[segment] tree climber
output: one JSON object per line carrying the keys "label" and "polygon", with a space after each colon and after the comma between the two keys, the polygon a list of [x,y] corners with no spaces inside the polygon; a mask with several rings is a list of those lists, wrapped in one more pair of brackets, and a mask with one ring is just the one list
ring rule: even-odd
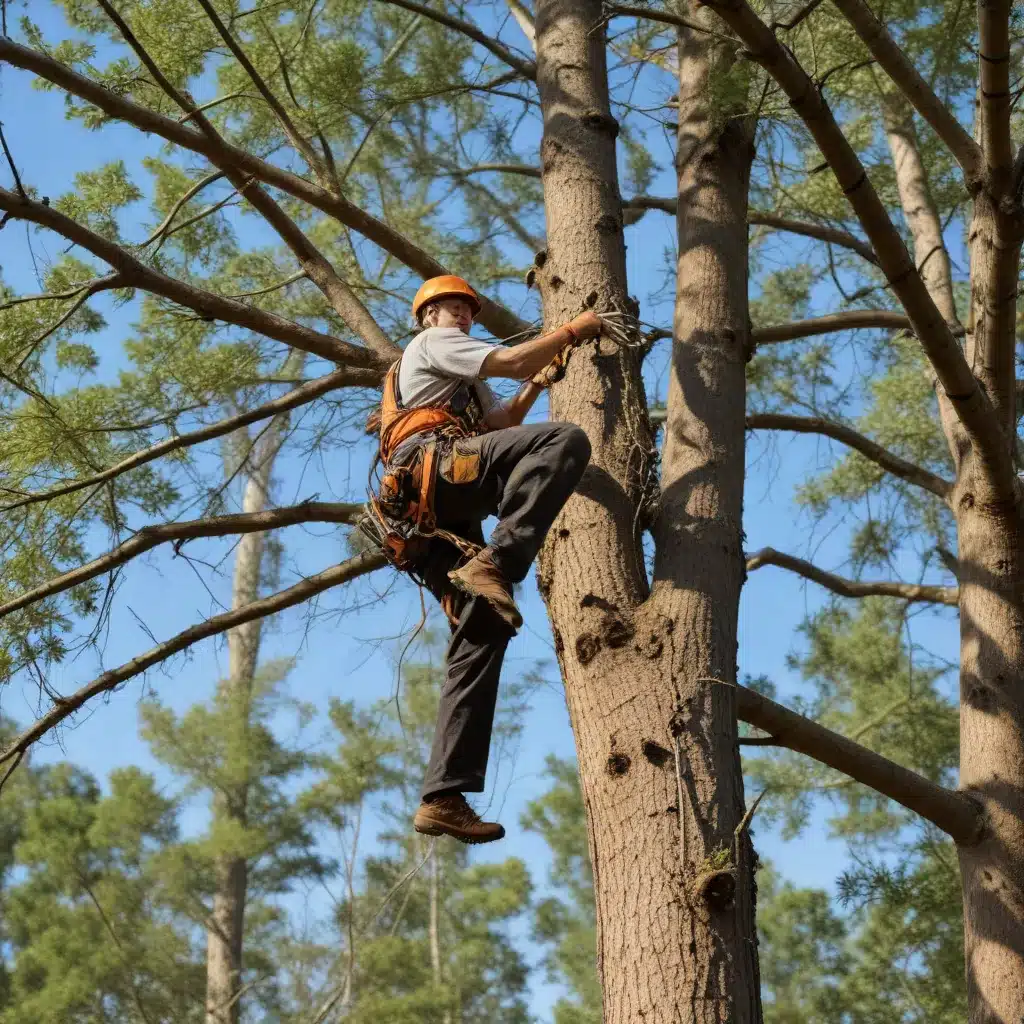
{"label": "tree climber", "polygon": [[[552,523],[581,478],[590,458],[590,442],[579,426],[557,422],[521,425],[543,389],[561,378],[571,349],[603,332],[602,318],[589,310],[552,333],[509,348],[472,338],[468,333],[481,305],[476,293],[461,277],[443,276],[427,280],[415,295],[412,312],[421,330],[387,374],[379,416],[381,477],[379,496],[371,496],[370,528],[392,562],[428,588],[439,601],[452,630],[433,746],[414,827],[420,834],[452,836],[465,843],[484,843],[504,837],[502,825],[481,820],[462,795],[483,791],[500,670],[508,643],[522,623],[511,587],[524,579]],[[513,398],[500,404],[482,378],[501,377],[526,381]],[[498,521],[485,547],[481,522],[494,514]]]}

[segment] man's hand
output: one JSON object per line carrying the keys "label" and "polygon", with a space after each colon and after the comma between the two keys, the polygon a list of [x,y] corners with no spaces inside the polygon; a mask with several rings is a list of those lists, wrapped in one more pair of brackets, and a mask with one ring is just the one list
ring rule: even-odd
{"label": "man's hand", "polygon": [[591,310],[587,310],[577,316],[569,322],[568,326],[581,340],[596,337],[602,333],[603,325],[600,317]]}

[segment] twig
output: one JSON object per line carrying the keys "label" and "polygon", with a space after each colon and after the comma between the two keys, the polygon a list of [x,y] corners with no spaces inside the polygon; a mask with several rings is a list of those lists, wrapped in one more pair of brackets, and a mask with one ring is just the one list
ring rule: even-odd
{"label": "twig", "polygon": [[[0,144],[2,147],[8,163],[12,172],[16,188],[21,197],[27,199],[28,197],[21,180],[3,130],[3,123],[0,121]],[[3,34],[6,36],[6,29]]]}

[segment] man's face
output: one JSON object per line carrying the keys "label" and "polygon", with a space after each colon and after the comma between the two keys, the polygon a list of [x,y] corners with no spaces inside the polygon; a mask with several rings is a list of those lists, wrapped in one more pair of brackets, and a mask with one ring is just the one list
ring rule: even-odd
{"label": "man's face", "polygon": [[473,310],[469,303],[464,299],[456,297],[448,297],[435,304],[436,314],[432,311],[427,320],[433,320],[433,326],[445,328],[455,327],[467,334],[473,322]]}

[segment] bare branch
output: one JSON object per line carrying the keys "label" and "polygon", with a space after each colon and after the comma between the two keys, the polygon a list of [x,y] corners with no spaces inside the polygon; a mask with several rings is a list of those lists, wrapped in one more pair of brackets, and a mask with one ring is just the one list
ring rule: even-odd
{"label": "bare branch", "polygon": [[981,149],[938,96],[863,0],[834,0],[836,6],[848,21],[878,63],[947,146],[962,168],[970,191],[981,185],[984,169]]}
{"label": "bare branch", "polygon": [[33,744],[68,718],[94,697],[113,690],[121,684],[201,640],[254,620],[268,616],[302,603],[331,588],[383,567],[386,563],[383,555],[373,552],[357,556],[275,594],[237,609],[208,618],[120,666],[104,673],[68,697],[57,698],[53,708],[17,737],[0,753],[0,764],[19,758]]}
{"label": "bare branch", "polygon": [[108,275],[102,278],[95,278],[72,287],[62,292],[49,292],[17,296],[4,302],[0,303],[0,312],[24,304],[36,302],[45,302],[64,301],[75,298],[94,285],[113,279],[113,275]]}
{"label": "bare branch", "polygon": [[[753,329],[751,333],[751,341],[756,345],[779,343],[846,330],[880,328],[912,330],[912,326],[906,315],[890,310],[850,310],[835,314]],[[646,332],[645,336],[649,343],[673,337],[671,329],[656,328]]]}
{"label": "bare branch", "polygon": [[931,603],[957,607],[959,602],[959,592],[957,588],[933,585],[913,584],[896,581],[854,581],[822,570],[806,560],[768,548],[764,548],[746,558],[746,568],[749,573],[768,564],[786,569],[819,584],[840,596],[851,598],[863,598],[873,596],[895,597],[913,603]]}
{"label": "bare branch", "polygon": [[223,171],[218,170],[201,178],[196,182],[176,201],[163,221],[149,237],[140,244],[140,248],[145,248],[164,236],[176,216],[187,203],[207,187],[225,176]]}
{"label": "bare branch", "polygon": [[622,202],[622,209],[624,213],[623,222],[626,227],[639,221],[646,212],[653,210],[664,212],[675,216],[677,209],[677,201],[675,197],[661,197],[638,194]]}
{"label": "bare branch", "polygon": [[[205,157],[218,165],[226,164],[245,172],[318,209],[367,238],[424,278],[449,273],[447,268],[400,233],[346,199],[223,140],[218,140],[118,95],[45,54],[0,37],[0,60],[33,73],[104,111],[110,117],[125,122]],[[530,328],[530,324],[494,301],[482,296],[482,308],[477,320],[498,337],[512,336]]]}
{"label": "bare branch", "polygon": [[775,229],[809,237],[847,248],[861,256],[870,263],[877,265],[878,260],[871,246],[856,236],[843,230],[810,222],[806,222],[761,211],[749,211],[748,216],[748,224],[771,227]]}
{"label": "bare branch", "polygon": [[[0,187],[0,210],[5,210],[13,217],[27,220],[48,228],[90,252],[115,268],[126,286],[139,287],[192,310],[209,319],[214,319],[255,331],[273,339],[341,364],[378,370],[383,362],[376,353],[311,329],[267,311],[200,289],[148,267],[122,247],[99,235],[47,205],[22,198]],[[377,377],[368,375],[367,384],[372,386]]]}
{"label": "bare branch", "polygon": [[488,172],[505,173],[541,179],[542,173],[540,167],[523,164],[491,163],[482,163],[461,169],[461,173],[465,175]]}
{"label": "bare branch", "polygon": [[631,17],[648,20],[677,27],[681,27],[719,38],[735,41],[733,37],[711,30],[707,26],[684,18],[669,11],[629,5],[612,4],[606,6],[606,11],[612,16]]}
{"label": "bare branch", "polygon": [[[749,211],[748,224],[770,227],[780,230],[805,236],[850,249],[872,264],[877,265],[878,260],[870,245],[848,232],[825,225],[802,221],[761,211]],[[626,223],[635,223],[647,210],[656,210],[675,215],[678,201],[673,197],[663,197],[636,195],[623,203],[623,210],[632,215],[625,218]]]}
{"label": "bare branch", "polygon": [[898,803],[934,824],[961,846],[972,846],[981,839],[983,828],[982,808],[966,794],[947,789],[853,741],[792,711],[749,688],[715,679],[718,684],[729,686],[736,692],[737,718],[769,733],[775,744],[807,755]]}
{"label": "bare branch", "polygon": [[529,80],[535,80],[537,68],[534,62],[520,57],[507,47],[470,22],[462,19],[456,18],[431,7],[409,0],[380,0],[427,18],[454,30],[479,44],[514,70]]}
{"label": "bare branch", "polygon": [[767,429],[816,434],[829,437],[852,448],[890,474],[929,491],[945,501],[949,499],[952,489],[952,483],[926,469],[901,458],[865,436],[843,424],[822,418],[770,413],[748,414],[746,421],[747,429]]}
{"label": "bare branch", "polygon": [[243,427],[304,405],[334,389],[353,385],[364,386],[363,378],[367,371],[356,371],[341,369],[306,383],[276,399],[240,414],[195,431],[168,438],[128,457],[109,468],[89,477],[63,484],[45,492],[29,495],[0,507],[0,513],[9,512],[27,505],[48,501],[98,485],[155,460],[167,453],[223,436]]}
{"label": "bare branch", "polygon": [[901,458],[865,436],[843,424],[822,418],[769,413],[757,413],[746,416],[746,426],[750,429],[769,429],[823,435],[831,438],[852,448],[887,472],[910,483],[929,491],[947,502],[953,488],[952,484],[936,474]]}
{"label": "bare branch", "polygon": [[844,312],[755,329],[752,333],[752,340],[758,345],[775,343],[851,329],[885,328],[895,330],[913,330],[909,318],[904,314],[890,310],[849,310]]}
{"label": "bare branch", "polygon": [[788,22],[773,21],[770,27],[773,32],[781,29],[789,32],[798,26],[818,8],[823,0],[809,0]]}
{"label": "bare branch", "polygon": [[176,551],[184,541],[200,538],[255,533],[307,522],[324,522],[352,525],[363,509],[363,504],[308,502],[298,505],[252,513],[231,514],[183,522],[175,522],[144,527],[129,540],[92,561],[67,572],[0,605],[0,619],[31,604],[80,585],[129,561],[163,543],[175,541]]}
{"label": "bare branch", "polygon": [[2,123],[0,123],[0,145],[12,173],[17,192],[23,197],[27,196],[16,165],[5,135],[3,129]]}
{"label": "bare branch", "polygon": [[299,281],[307,278],[305,270],[300,270],[273,284],[265,287],[246,292],[236,293],[230,297],[235,298],[245,298],[261,296],[277,291]]}
{"label": "bare branch", "polygon": [[[991,500],[1005,500],[1013,497],[1015,481],[1010,445],[989,399],[980,387],[951,328],[938,309],[856,153],[835,120],[816,85],[789,50],[784,47],[744,0],[714,0],[708,5],[729,24],[745,44],[753,60],[761,64],[789,97],[791,105],[807,126],[853,208],[877,256],[879,266],[907,314],[940,383],[971,440],[984,473],[979,482]],[[858,4],[861,0],[835,0],[843,8]]]}

